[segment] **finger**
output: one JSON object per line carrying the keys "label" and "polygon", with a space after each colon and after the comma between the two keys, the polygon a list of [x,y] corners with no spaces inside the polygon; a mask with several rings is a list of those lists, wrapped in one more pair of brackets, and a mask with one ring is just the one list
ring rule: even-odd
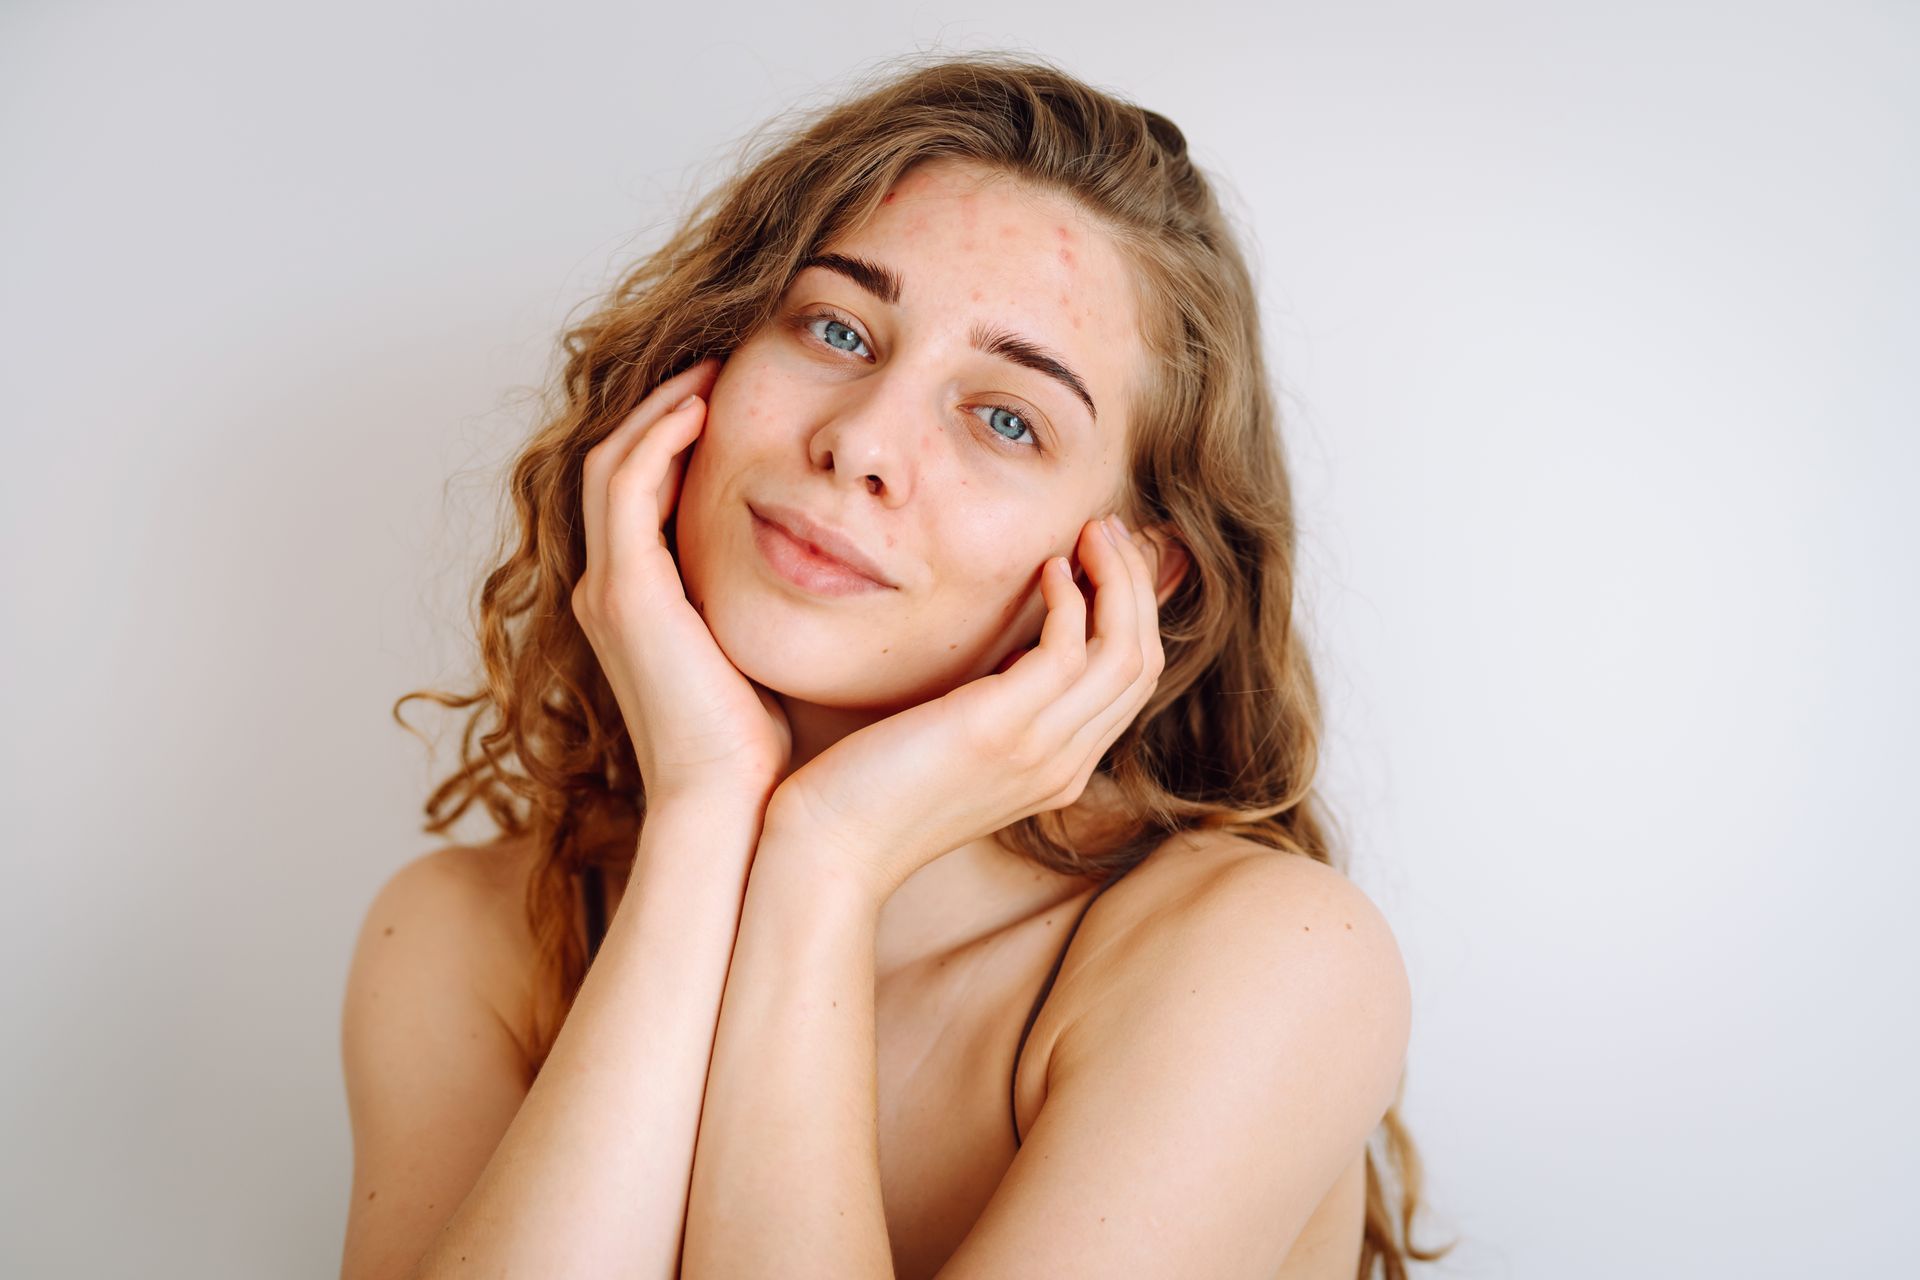
{"label": "finger", "polygon": [[1055,700],[1085,667],[1087,602],[1064,565],[1064,557],[1054,557],[1043,567],[1040,586],[1047,608],[1038,642],[1019,657],[998,679],[1017,698],[1037,707]]}
{"label": "finger", "polygon": [[1095,521],[1086,541],[1089,549],[1082,556],[1094,585],[1093,634],[1088,643],[1089,663],[1083,680],[1089,687],[1070,700],[1069,710],[1078,709],[1085,719],[1115,700],[1134,677],[1133,662],[1139,652],[1137,586],[1132,569],[1120,545],[1120,538],[1105,527],[1105,521]]}
{"label": "finger", "polygon": [[677,496],[677,464],[705,425],[706,401],[691,395],[649,428],[608,482],[605,550],[610,571],[618,575],[637,571],[639,565],[650,561],[665,547],[664,529],[671,497]]}
{"label": "finger", "polygon": [[1099,759],[1146,705],[1164,668],[1164,651],[1160,637],[1157,593],[1155,589],[1153,567],[1137,537],[1123,536],[1120,541],[1123,554],[1131,566],[1136,584],[1143,666],[1137,678],[1111,707],[1095,716],[1074,740],[1068,752],[1083,759],[1083,770],[1097,766]]}
{"label": "finger", "polygon": [[1136,585],[1136,598],[1139,614],[1139,634],[1147,669],[1156,676],[1164,661],[1159,625],[1158,602],[1154,566],[1147,556],[1147,549],[1140,534],[1120,538],[1123,554],[1131,565]]}
{"label": "finger", "polygon": [[636,443],[619,470],[634,470],[639,486],[652,485],[657,495],[661,525],[677,497],[677,463],[683,460],[686,452],[705,427],[711,404],[696,393],[677,404]]}
{"label": "finger", "polygon": [[1129,693],[1136,689],[1145,667],[1140,631],[1142,608],[1139,598],[1143,586],[1117,535],[1110,541],[1105,533],[1096,533],[1094,552],[1083,560],[1095,579],[1094,638],[1089,642],[1087,667],[1077,680],[1035,718],[1035,731],[1051,736],[1063,746],[1083,738],[1087,726],[1104,726],[1129,703]]}
{"label": "finger", "polygon": [[1094,613],[1095,634],[1089,648],[1110,659],[1114,650],[1123,650],[1137,641],[1137,584],[1123,547],[1124,540],[1104,519],[1099,521],[1100,533],[1096,540],[1098,554],[1085,561],[1093,571],[1096,589]]}
{"label": "finger", "polygon": [[[1080,559],[1094,586],[1092,638],[1087,638],[1085,601],[1076,585],[1070,593],[1072,609],[1060,608],[1060,627],[1067,627],[1069,616],[1077,626],[1071,647],[1062,639],[1053,646],[1054,659],[1038,663],[1029,654],[1008,673],[1019,672],[1023,663],[1043,670],[1032,682],[1022,682],[1023,692],[1036,703],[1030,728],[1039,741],[1057,743],[1062,751],[1086,724],[1120,701],[1136,675],[1129,654],[1138,655],[1138,641],[1131,636],[1138,612],[1132,598],[1134,586],[1129,565],[1098,519],[1082,526]],[[1044,631],[1037,653],[1048,650],[1048,634]],[[1057,620],[1050,611],[1048,626]]]}
{"label": "finger", "polygon": [[[675,511],[683,482],[692,442],[690,438],[688,443],[673,452],[657,491],[657,505],[660,517],[655,534],[659,545],[664,548],[669,544],[664,527]],[[703,404],[701,413],[697,415],[689,436],[696,438],[704,431],[707,419],[707,407]]]}
{"label": "finger", "polygon": [[711,357],[664,381],[645,397],[632,411],[589,451],[583,464],[583,493],[598,495],[623,464],[639,440],[689,395],[709,393],[719,362]]}
{"label": "finger", "polygon": [[581,495],[583,526],[588,565],[598,563],[606,554],[605,529],[606,491],[609,481],[637,440],[689,393],[709,391],[720,364],[716,357],[708,357],[659,384],[618,424],[586,453],[582,466]]}

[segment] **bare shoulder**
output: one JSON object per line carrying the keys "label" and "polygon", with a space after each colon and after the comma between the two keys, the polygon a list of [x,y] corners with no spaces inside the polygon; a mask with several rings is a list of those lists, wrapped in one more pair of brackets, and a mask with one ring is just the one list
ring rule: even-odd
{"label": "bare shoulder", "polygon": [[1358,1239],[1366,1141],[1392,1102],[1403,1071],[1409,1021],[1407,979],[1393,934],[1375,905],[1335,867],[1222,833],[1186,834],[1164,843],[1088,908],[1061,971],[1062,998],[1036,1112],[1021,1126],[1026,1138],[997,1191],[942,1273],[956,1278],[1028,1273],[1270,1275],[1306,1241],[1303,1258],[1337,1236],[1344,1251]]}
{"label": "bare shoulder", "polygon": [[515,919],[525,860],[513,848],[450,846],[419,855],[392,872],[370,900],[354,950],[341,1009],[340,1047],[353,1139],[353,1181],[341,1275],[345,1277],[404,1275],[474,1184],[529,1088],[531,1072],[515,1005],[530,932]]}
{"label": "bare shoulder", "polygon": [[1088,1012],[1140,1006],[1142,1000],[1173,997],[1199,983],[1234,992],[1273,1011],[1316,998],[1338,998],[1364,1026],[1379,1065],[1384,1098],[1391,1098],[1410,1028],[1411,993],[1400,947],[1385,916],[1366,894],[1338,869],[1302,855],[1283,852],[1231,833],[1195,832],[1175,836],[1156,849],[1090,908],[1074,950],[1082,952],[1073,995],[1063,1012],[1059,1049],[1077,1037],[1083,1047],[1097,1039],[1102,1020]]}
{"label": "bare shoulder", "polygon": [[364,954],[376,945],[405,953],[417,968],[458,968],[524,1053],[530,1039],[535,941],[526,917],[525,898],[534,863],[526,841],[503,840],[482,845],[447,845],[420,854],[396,869],[379,889],[367,911],[358,950]]}
{"label": "bare shoulder", "polygon": [[1371,900],[1338,869],[1306,856],[1280,851],[1234,833],[1184,832],[1169,838],[1123,878],[1087,916],[1086,931],[1104,945],[1126,941],[1136,947],[1156,933],[1194,929],[1197,921],[1213,927],[1222,915],[1249,922],[1254,927],[1235,929],[1220,941],[1241,944],[1259,939],[1263,927],[1286,923],[1307,934],[1317,929],[1360,935],[1351,940],[1399,950],[1386,919]]}

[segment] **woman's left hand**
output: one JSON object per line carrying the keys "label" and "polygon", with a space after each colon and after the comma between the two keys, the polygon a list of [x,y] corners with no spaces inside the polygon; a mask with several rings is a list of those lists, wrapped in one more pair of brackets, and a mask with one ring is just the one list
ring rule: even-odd
{"label": "woman's left hand", "polygon": [[879,905],[915,870],[943,854],[1037,812],[1064,807],[1078,800],[1099,760],[1148,701],[1164,666],[1153,574],[1139,545],[1123,532],[1118,516],[1084,525],[1078,554],[1094,588],[1092,636],[1087,633],[1087,603],[1063,557],[1051,558],[1041,572],[1041,590],[1048,607],[1039,641],[1002,672],[983,677],[851,733],[789,775],[770,797],[765,827],[777,844],[812,850],[861,882]]}

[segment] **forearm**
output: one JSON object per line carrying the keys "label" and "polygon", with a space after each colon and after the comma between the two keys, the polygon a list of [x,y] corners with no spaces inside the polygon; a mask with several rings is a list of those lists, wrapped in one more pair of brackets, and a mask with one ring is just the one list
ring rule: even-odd
{"label": "forearm", "polygon": [[686,1280],[757,1276],[861,1278],[893,1276],[878,1165],[874,987],[874,943],[878,906],[860,886],[836,876],[826,850],[797,847],[769,824],[755,858],[717,1032],[693,1172],[683,1264]]}
{"label": "forearm", "polygon": [[602,945],[548,1058],[474,1188],[435,1241],[416,1274],[567,1274],[672,1278],[676,1276],[695,1141],[719,1008],[761,817],[759,806],[733,797],[714,796],[665,802],[648,812],[639,841],[632,875]]}

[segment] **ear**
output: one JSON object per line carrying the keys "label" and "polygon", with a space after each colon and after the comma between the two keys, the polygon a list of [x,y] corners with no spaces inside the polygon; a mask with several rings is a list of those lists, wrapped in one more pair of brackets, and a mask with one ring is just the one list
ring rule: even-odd
{"label": "ear", "polygon": [[1156,603],[1163,605],[1182,580],[1190,566],[1191,560],[1184,544],[1170,526],[1153,526],[1135,530],[1136,540],[1141,542],[1155,582]]}

